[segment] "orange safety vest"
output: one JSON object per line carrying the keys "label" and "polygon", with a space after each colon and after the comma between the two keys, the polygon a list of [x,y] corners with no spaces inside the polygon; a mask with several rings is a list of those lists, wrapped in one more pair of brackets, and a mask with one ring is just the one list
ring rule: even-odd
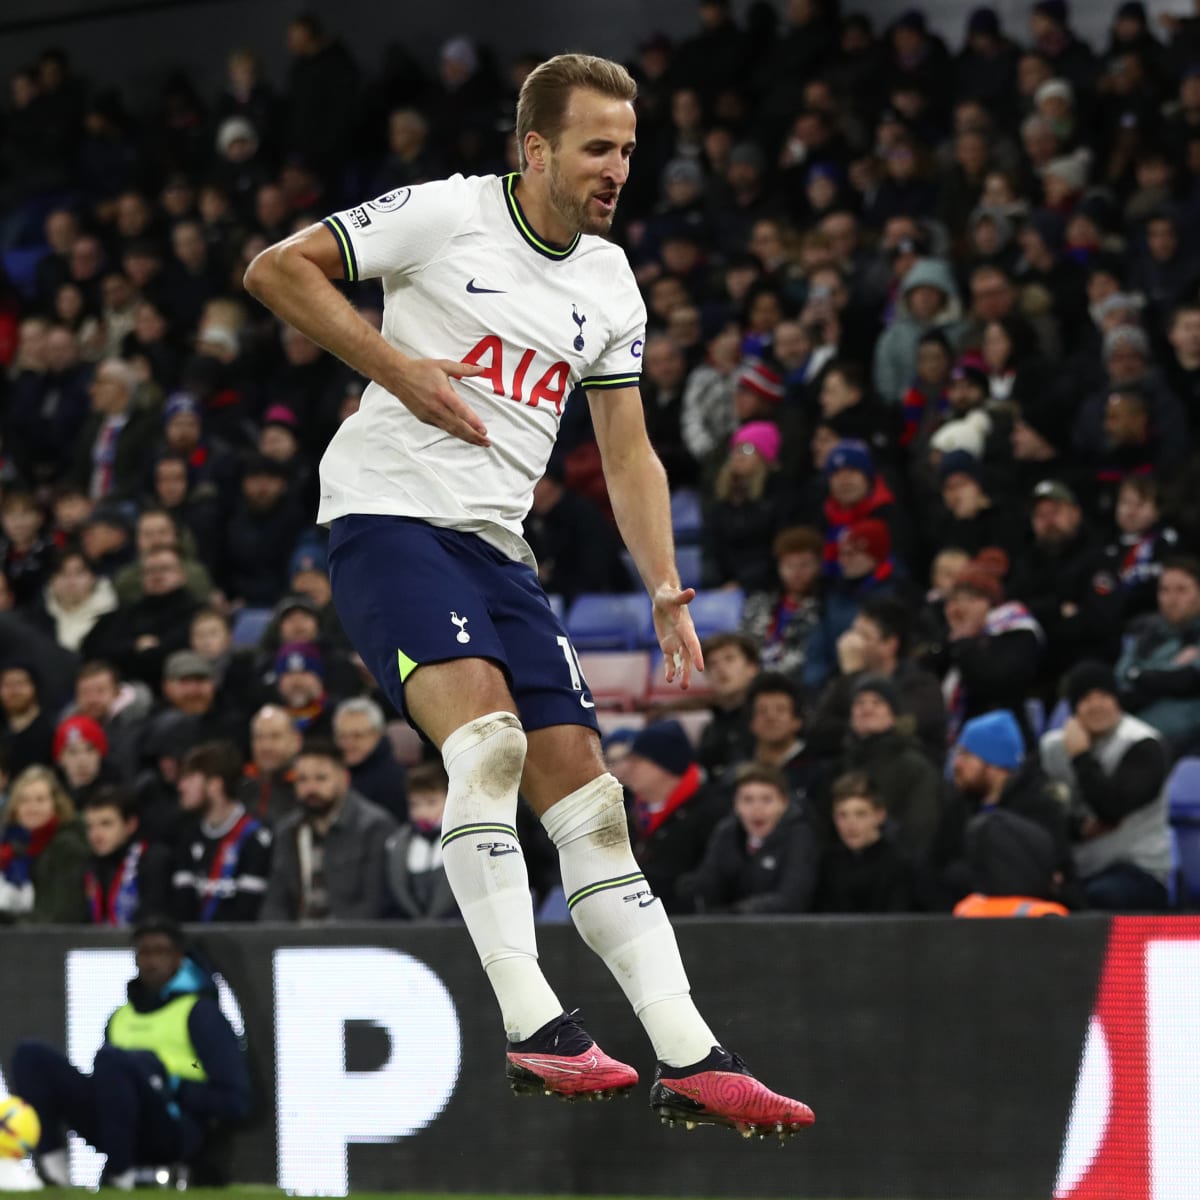
{"label": "orange safety vest", "polygon": [[955,917],[987,918],[1068,916],[1068,909],[1057,903],[1024,896],[989,896],[975,892],[961,900],[953,910]]}

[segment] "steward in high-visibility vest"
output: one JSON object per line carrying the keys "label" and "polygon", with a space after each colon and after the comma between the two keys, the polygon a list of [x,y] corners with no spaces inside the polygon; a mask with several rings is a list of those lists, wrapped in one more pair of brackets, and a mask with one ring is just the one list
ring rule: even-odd
{"label": "steward in high-visibility vest", "polygon": [[39,1042],[20,1042],[13,1056],[12,1088],[35,1108],[41,1121],[41,1135],[34,1162],[46,1183],[67,1187],[69,1179],[65,1134],[69,1128],[107,1156],[101,1186],[131,1187],[137,1167],[187,1164],[195,1160],[216,1124],[243,1120],[250,1112],[251,1090],[244,1050],[219,1006],[213,977],[185,952],[182,930],[171,920],[150,917],[133,932],[138,975],[128,983],[128,1001],[112,1014],[90,1075],[81,1074],[59,1050]]}

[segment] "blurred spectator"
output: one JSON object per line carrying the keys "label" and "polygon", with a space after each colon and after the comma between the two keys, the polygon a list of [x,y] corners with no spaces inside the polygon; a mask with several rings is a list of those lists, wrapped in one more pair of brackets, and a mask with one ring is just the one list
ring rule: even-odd
{"label": "blurred spectator", "polygon": [[110,579],[95,574],[85,555],[79,550],[68,547],[60,554],[43,594],[41,607],[31,614],[39,626],[48,629],[61,647],[79,653],[85,640],[101,619],[114,611],[118,605],[117,595]]}
{"label": "blurred spectator", "polygon": [[141,834],[137,804],[127,792],[117,788],[105,788],[92,795],[85,806],[83,817],[90,854],[83,883],[91,925],[127,928],[144,915],[165,913],[169,905],[171,878],[170,852],[165,846],[148,842]]}
{"label": "blurred spectator", "polygon": [[733,811],[715,826],[698,869],[686,879],[683,890],[694,895],[698,911],[743,914],[805,912],[811,908],[817,873],[817,841],[800,802],[791,798],[787,779],[776,768],[760,763],[747,763],[735,770],[733,782]]}
{"label": "blurred spectator", "polygon": [[250,723],[251,759],[246,765],[238,794],[248,810],[273,828],[296,808],[294,761],[301,747],[301,734],[287,712],[276,705],[266,705],[256,712]]}
{"label": "blurred spectator", "polygon": [[179,715],[187,716],[194,741],[230,741],[240,748],[245,742],[245,712],[217,702],[217,687],[214,667],[208,659],[192,650],[184,648],[169,655],[164,665],[161,687],[164,705],[151,719],[152,727],[165,717],[172,719]]}
{"label": "blurred spectator", "polygon": [[678,890],[679,879],[699,865],[716,823],[730,811],[728,793],[708,782],[682,727],[674,720],[651,722],[636,735],[622,769],[627,786],[633,794],[632,837],[634,855],[653,895],[659,898],[669,913],[693,911],[694,899]]}
{"label": "blurred spectator", "polygon": [[808,640],[816,626],[819,612],[819,585],[823,552],[823,540],[817,530],[807,527],[797,526],[782,530],[773,540],[772,549],[778,586],[753,593],[747,597],[743,611],[741,631],[759,644],[762,666],[798,678],[804,664]]}
{"label": "blurred spectator", "polygon": [[86,920],[83,885],[86,847],[72,801],[49,766],[30,766],[12,781],[0,825],[0,923],[75,924]]}
{"label": "blurred spectator", "polygon": [[[902,702],[893,679],[864,673],[857,677],[852,693],[849,728],[836,773],[842,775],[854,772],[865,774],[889,816],[889,834],[911,862],[923,861],[937,829],[941,808],[941,775],[912,738],[897,727]],[[827,805],[821,815],[826,821],[833,815]]]}
{"label": "blurred spectator", "polygon": [[1149,725],[1121,710],[1115,674],[1108,664],[1088,660],[1075,666],[1064,679],[1063,690],[1072,714],[1062,729],[1046,733],[1040,744],[1046,775],[1070,789],[1070,821],[1075,863],[1089,907],[1107,910],[1164,910],[1167,904],[1166,878],[1172,868],[1165,787],[1170,757],[1162,736]]}
{"label": "blurred spectator", "polygon": [[109,744],[102,727],[89,716],[77,715],[67,718],[57,726],[52,745],[53,762],[61,775],[74,807],[77,811],[85,806],[91,795],[101,788],[118,780],[117,772],[109,761]]}
{"label": "blurred spectator", "polygon": [[913,622],[905,605],[892,596],[865,600],[850,628],[837,641],[837,656],[840,673],[826,685],[808,725],[808,746],[812,754],[827,759],[839,754],[849,728],[851,705],[856,684],[866,673],[892,681],[900,701],[896,728],[913,735],[932,762],[941,765],[946,749],[946,713],[938,679],[911,659]]}
{"label": "blurred spectator", "polygon": [[1116,667],[1123,707],[1165,736],[1174,754],[1186,753],[1200,746],[1200,561],[1181,555],[1165,561],[1158,585],[1158,613],[1141,619],[1133,626],[1132,635]]}
{"label": "blurred spectator", "polygon": [[241,484],[241,496],[225,528],[225,590],[231,598],[249,605],[269,606],[287,585],[287,566],[299,532],[304,522],[288,493],[288,472],[284,464],[260,454],[245,466]]}
{"label": "blurred spectator", "polygon": [[1163,520],[1158,481],[1152,475],[1126,477],[1119,485],[1114,513],[1115,537],[1105,548],[1106,564],[1120,582],[1123,601],[1123,616],[1126,622],[1153,612],[1157,605],[1157,593],[1164,560],[1175,554],[1179,539],[1176,530]]}
{"label": "blurred spectator", "polygon": [[275,693],[297,730],[306,736],[326,736],[332,733],[332,713],[336,701],[326,691],[324,666],[319,648],[314,643],[284,643],[274,659]]}
{"label": "blurred spectator", "polygon": [[109,747],[109,756],[121,777],[131,780],[136,766],[137,745],[143,722],[153,706],[153,699],[147,686],[143,683],[123,681],[116,667],[102,660],[84,661],[76,677],[74,704],[67,714],[85,716],[96,722],[102,729]]}
{"label": "blurred spectator", "polygon": [[276,832],[276,849],[267,896],[260,918],[265,921],[315,921],[376,919],[384,915],[388,907],[387,842],[397,826],[390,815],[357,793],[350,784],[350,776],[335,745],[317,740],[305,743],[296,760],[296,795],[299,807],[280,822]]}
{"label": "blurred spectator", "polygon": [[212,595],[213,585],[208,573],[202,564],[195,560],[195,539],[187,528],[180,528],[171,514],[164,509],[148,506],[139,513],[135,526],[135,542],[139,563],[129,565],[118,572],[113,582],[119,604],[127,606],[144,599],[145,558],[154,551],[164,548],[179,551],[187,592],[197,604],[206,603]]}
{"label": "blurred spectator", "polygon": [[254,921],[264,900],[272,853],[272,834],[236,800],[243,762],[235,746],[226,742],[206,742],[196,746],[186,754],[180,767],[179,790],[182,807],[198,816],[197,822],[180,836],[174,851],[171,904],[174,916],[181,921],[216,923]]}
{"label": "blurred spectator", "polygon": [[759,651],[753,639],[743,634],[724,633],[711,636],[702,644],[706,680],[712,691],[711,705],[713,716],[702,732],[697,757],[702,767],[716,777],[727,767],[751,756],[752,741],[748,726],[749,718],[748,689],[760,670]]}
{"label": "blurred spectator", "polygon": [[230,621],[226,615],[213,607],[197,609],[190,622],[189,649],[207,662],[212,672],[219,704],[244,716],[254,708],[259,689],[254,673],[253,655],[249,649],[233,648]]}
{"label": "blurred spectator", "polygon": [[17,605],[28,606],[38,597],[51,569],[53,546],[44,529],[46,515],[31,495],[18,491],[7,491],[0,503],[0,527],[4,531],[0,543],[0,564]]}
{"label": "blurred spectator", "polygon": [[132,370],[122,359],[108,358],[98,364],[91,386],[92,414],[83,424],[74,442],[73,479],[94,498],[133,499],[138,495],[147,462],[155,437],[154,421],[149,412],[134,405],[133,396],[136,382]]}
{"label": "blurred spectator", "polygon": [[804,802],[812,790],[816,779],[816,768],[803,740],[804,716],[798,686],[788,677],[778,672],[762,671],[751,682],[747,695],[749,714],[748,728],[754,743],[751,761],[758,765],[769,766],[781,773],[787,785],[789,796],[798,803]]}
{"label": "blurred spectator", "polygon": [[867,914],[911,911],[914,904],[910,866],[892,841],[883,835],[889,811],[866,773],[852,772],[836,779],[832,787],[831,806],[836,838],[821,857],[814,907],[817,912]]}
{"label": "blurred spectator", "polygon": [[967,722],[955,750],[953,770],[954,790],[943,816],[933,857],[948,905],[971,893],[993,896],[1023,896],[1079,905],[1064,810],[1035,758],[1027,759],[1022,731],[1011,711],[997,710]]}
{"label": "blurred spectator", "polygon": [[441,763],[423,763],[412,769],[408,776],[407,819],[387,841],[388,881],[392,900],[399,916],[406,919],[441,919],[458,916],[458,908],[446,879],[441,852],[442,821],[449,783]]}
{"label": "blurred spectator", "polygon": [[402,823],[408,814],[405,770],[395,759],[387,733],[383,711],[373,700],[362,696],[344,701],[337,706],[333,718],[334,739],[350,772],[351,784],[355,791],[392,815],[395,820]]}
{"label": "blurred spectator", "polygon": [[6,751],[8,772],[13,775],[20,774],[26,767],[37,764],[45,765],[51,763],[55,721],[42,707],[36,671],[31,662],[11,661],[0,667],[0,702],[4,723],[0,735]]}

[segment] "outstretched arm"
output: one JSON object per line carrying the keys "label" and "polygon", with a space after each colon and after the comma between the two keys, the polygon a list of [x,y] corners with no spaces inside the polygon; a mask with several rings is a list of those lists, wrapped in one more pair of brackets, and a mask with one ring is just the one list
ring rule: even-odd
{"label": "outstretched arm", "polygon": [[664,653],[667,682],[679,679],[682,687],[688,688],[693,668],[703,670],[702,652],[686,605],[696,596],[694,590],[681,588],[675,557],[666,474],[646,434],[641,397],[636,387],[588,392],[589,405],[617,525],[654,605],[654,626]]}
{"label": "outstretched arm", "polygon": [[283,320],[395,396],[420,419],[472,444],[489,446],[485,425],[451,386],[450,379],[480,374],[481,367],[444,360],[410,358],[389,344],[378,331],[368,324],[330,281],[343,277],[343,261],[334,235],[325,224],[315,224],[262,251],[248,266],[244,279],[245,289]]}

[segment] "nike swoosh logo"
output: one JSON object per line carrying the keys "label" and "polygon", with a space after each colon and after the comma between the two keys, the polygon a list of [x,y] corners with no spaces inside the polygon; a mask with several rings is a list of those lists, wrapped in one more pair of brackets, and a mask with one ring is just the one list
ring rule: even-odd
{"label": "nike swoosh logo", "polygon": [[599,1065],[597,1056],[593,1055],[589,1060],[568,1066],[558,1061],[525,1056],[521,1056],[521,1062],[527,1065],[539,1067],[545,1070],[551,1070],[566,1074],[582,1074],[585,1070],[594,1069]]}
{"label": "nike swoosh logo", "polygon": [[510,847],[506,848],[500,847],[495,847],[490,850],[490,856],[494,857],[519,853],[520,851],[518,847]]}
{"label": "nike swoosh logo", "polygon": [[471,294],[506,294],[503,290],[497,289],[490,289],[476,286],[474,277],[466,284],[466,291]]}
{"label": "nike swoosh logo", "polygon": [[647,907],[655,903],[657,897],[651,897],[639,901],[639,907]]}
{"label": "nike swoosh logo", "polygon": [[594,702],[581,695],[580,700],[581,707],[588,709],[592,709],[596,707]]}

